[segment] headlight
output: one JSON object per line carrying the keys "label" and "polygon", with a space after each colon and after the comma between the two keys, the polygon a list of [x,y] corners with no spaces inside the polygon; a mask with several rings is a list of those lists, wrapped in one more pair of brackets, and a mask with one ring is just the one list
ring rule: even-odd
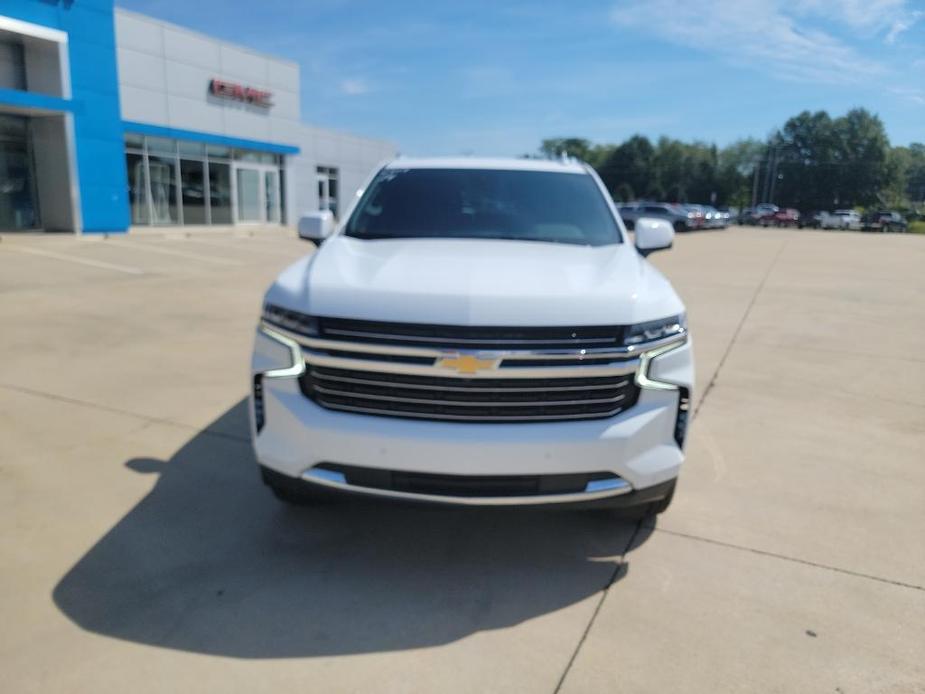
{"label": "headlight", "polygon": [[631,326],[626,330],[624,337],[624,345],[631,346],[655,341],[676,335],[681,335],[687,330],[686,314],[682,313],[674,316]]}
{"label": "headlight", "polygon": [[319,335],[318,318],[270,304],[264,304],[262,315],[263,321],[271,325],[306,336],[314,337]]}

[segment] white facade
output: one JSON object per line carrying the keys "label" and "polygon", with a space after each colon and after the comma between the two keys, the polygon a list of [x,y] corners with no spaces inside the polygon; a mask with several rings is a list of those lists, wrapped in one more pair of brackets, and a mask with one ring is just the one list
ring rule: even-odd
{"label": "white facade", "polygon": [[[128,133],[134,123],[177,131],[171,136],[183,141],[184,134],[212,135],[227,139],[232,145],[260,151],[261,144],[298,148],[298,153],[283,153],[281,168],[284,172],[282,222],[293,225],[303,212],[320,209],[318,173],[321,166],[324,177],[337,179],[335,186],[339,213],[378,163],[396,155],[391,143],[328,130],[301,123],[299,64],[228,43],[163,21],[121,9],[114,10],[120,105]],[[228,85],[270,93],[271,106],[218,95],[209,90],[214,79]],[[248,141],[242,145],[234,145],[235,140]]]}

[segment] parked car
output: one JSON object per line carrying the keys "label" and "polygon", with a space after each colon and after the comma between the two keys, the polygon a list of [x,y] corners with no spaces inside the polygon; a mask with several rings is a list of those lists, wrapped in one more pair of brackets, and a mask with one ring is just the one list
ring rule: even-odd
{"label": "parked car", "polygon": [[862,217],[862,226],[866,230],[885,232],[903,232],[907,231],[908,225],[907,220],[900,213],[893,211],[878,211]]}
{"label": "parked car", "polygon": [[820,225],[822,229],[833,229],[858,230],[862,228],[862,220],[860,215],[857,211],[849,209],[841,209],[834,212],[835,213],[821,212]]}
{"label": "parked car", "polygon": [[723,207],[717,208],[724,217],[726,225],[739,223],[739,217],[741,210],[735,207]]}
{"label": "parked car", "polygon": [[702,214],[673,203],[638,202],[631,205],[624,205],[619,208],[620,215],[627,227],[633,229],[637,218],[644,217],[664,219],[670,222],[676,232],[689,231],[703,227],[704,218]]}
{"label": "parked car", "polygon": [[752,208],[746,208],[740,216],[739,224],[760,224],[763,218],[776,214],[779,210],[778,206],[768,203],[762,203]]}
{"label": "parked car", "polygon": [[713,229],[725,229],[729,224],[729,213],[717,209],[711,205],[702,205],[707,218],[707,226]]}
{"label": "parked car", "polygon": [[798,224],[799,228],[812,228],[816,229],[821,228],[823,212],[811,212],[800,217]]}
{"label": "parked car", "polygon": [[760,226],[795,227],[799,226],[800,216],[799,211],[793,208],[779,209],[774,213],[762,215],[759,221]]}
{"label": "parked car", "polygon": [[282,502],[307,503],[335,492],[456,505],[588,504],[628,507],[639,516],[665,511],[671,501],[682,460],[693,382],[693,360],[683,304],[665,277],[643,256],[671,247],[675,229],[663,218],[637,217],[634,245],[594,169],[576,162],[479,159],[412,160],[399,158],[378,170],[337,229],[329,211],[312,213],[299,221],[299,236],[321,244],[317,251],[286,268],[266,293],[252,357],[249,412],[254,449],[266,484]]}
{"label": "parked car", "polygon": [[728,215],[721,212],[712,206],[708,205],[689,205],[690,208],[696,208],[703,216],[703,224],[704,228],[717,229],[725,228],[728,224]]}

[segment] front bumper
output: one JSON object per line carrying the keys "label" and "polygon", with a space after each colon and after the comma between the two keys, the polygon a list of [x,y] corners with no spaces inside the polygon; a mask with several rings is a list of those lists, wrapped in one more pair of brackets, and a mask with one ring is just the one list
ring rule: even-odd
{"label": "front bumper", "polygon": [[[607,473],[626,483],[616,488],[595,490],[584,500],[633,495],[676,479],[684,457],[677,436],[680,399],[689,394],[694,382],[690,341],[651,360],[647,375],[680,387],[673,390],[653,384],[642,388],[636,405],[612,418],[569,422],[486,424],[409,420],[332,411],[321,407],[304,396],[295,376],[261,380],[261,429],[257,432],[253,394],[250,410],[255,455],[262,466],[288,478],[353,491],[407,498],[402,494],[351,488],[318,476],[319,466],[337,464],[389,471],[464,476],[502,476]],[[276,360],[273,355],[274,345],[261,345],[262,336],[258,336],[253,373],[259,373]],[[525,503],[521,498],[479,498],[472,503]],[[534,499],[529,503],[578,502],[572,494],[549,499]],[[444,497],[438,500],[458,504],[467,502]]]}

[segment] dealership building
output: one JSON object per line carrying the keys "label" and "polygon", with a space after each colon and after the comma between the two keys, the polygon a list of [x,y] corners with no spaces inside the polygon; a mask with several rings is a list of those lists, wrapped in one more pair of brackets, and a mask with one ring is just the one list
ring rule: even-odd
{"label": "dealership building", "polygon": [[33,230],[115,233],[152,225],[199,225],[294,224],[302,213],[322,209],[340,211],[379,162],[396,155],[391,143],[311,126],[301,121],[299,64],[232,44],[143,15],[114,8],[112,0],[3,0],[0,4],[0,231]]}

